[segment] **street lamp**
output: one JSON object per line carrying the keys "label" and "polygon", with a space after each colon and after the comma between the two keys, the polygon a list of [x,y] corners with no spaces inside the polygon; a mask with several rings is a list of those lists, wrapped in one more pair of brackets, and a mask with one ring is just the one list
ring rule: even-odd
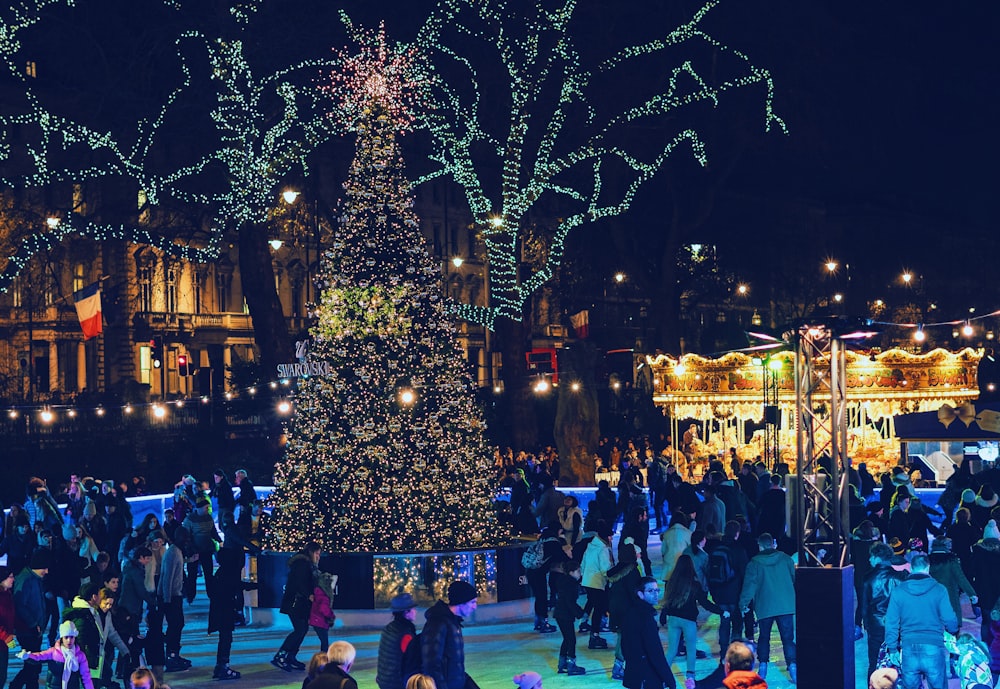
{"label": "street lamp", "polygon": [[838,267],[838,263],[835,260],[829,259],[825,264],[827,271],[832,274],[835,273]]}

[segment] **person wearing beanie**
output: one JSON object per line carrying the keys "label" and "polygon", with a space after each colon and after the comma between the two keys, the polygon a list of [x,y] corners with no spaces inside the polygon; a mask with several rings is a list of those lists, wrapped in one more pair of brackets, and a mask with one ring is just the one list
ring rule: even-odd
{"label": "person wearing beanie", "polygon": [[971,507],[971,522],[977,529],[982,529],[990,519],[990,514],[994,507],[1000,502],[991,484],[985,482],[980,488],[976,496],[975,502]]}
{"label": "person wearing beanie", "polygon": [[[982,538],[973,546],[971,559],[972,577],[972,584],[979,598],[979,604],[984,612],[993,609],[1000,597],[1000,576],[996,576],[1000,569],[1000,531],[995,520],[989,520],[984,529]],[[981,638],[988,647],[994,639],[987,614],[983,614],[981,624]]]}
{"label": "person wearing beanie", "polygon": [[538,672],[528,671],[517,675],[512,678],[515,686],[519,689],[542,689],[543,685],[542,681],[542,677]]}
{"label": "person wearing beanie", "polygon": [[964,592],[969,598],[972,606],[976,606],[978,599],[972,586],[962,570],[958,557],[952,553],[952,541],[946,537],[939,537],[932,543],[929,556],[931,576],[945,587],[949,595],[949,600],[958,619],[962,618],[960,599],[960,594]]}
{"label": "person wearing beanie", "polygon": [[464,642],[462,629],[463,621],[476,610],[478,593],[472,585],[462,580],[455,580],[448,587],[448,603],[439,600],[425,612],[425,623],[421,635],[421,672],[433,678],[438,689],[464,689],[467,681],[464,658]]}
{"label": "person wearing beanie", "polygon": [[21,511],[12,519],[8,520],[3,540],[0,544],[0,554],[6,554],[8,566],[16,574],[28,566],[37,541],[34,533],[30,532],[28,517]]}
{"label": "person wearing beanie", "polygon": [[870,544],[868,558],[871,569],[863,581],[858,605],[863,626],[867,634],[867,641],[869,662],[867,674],[871,675],[875,668],[880,650],[885,638],[885,614],[888,607],[890,595],[897,585],[906,579],[906,573],[898,571],[892,567],[891,562],[895,552],[889,546],[879,541]]}
{"label": "person wearing beanie", "polygon": [[[38,551],[32,554],[30,565],[21,570],[15,577],[13,592],[15,615],[15,630],[18,643],[26,650],[42,648],[42,634],[47,616],[46,602],[43,579],[48,573],[51,560],[49,551]],[[11,682],[11,686],[37,686],[41,667],[37,664],[26,664]]]}
{"label": "person wearing beanie", "polygon": [[[95,689],[88,660],[84,652],[77,643],[78,631],[72,622],[66,621],[59,625],[57,642],[47,650],[42,652],[31,652],[24,650],[17,655],[21,658],[33,660],[38,663],[47,662],[50,681],[49,686],[72,687],[83,687],[83,689]],[[41,665],[37,665],[40,671]]]}

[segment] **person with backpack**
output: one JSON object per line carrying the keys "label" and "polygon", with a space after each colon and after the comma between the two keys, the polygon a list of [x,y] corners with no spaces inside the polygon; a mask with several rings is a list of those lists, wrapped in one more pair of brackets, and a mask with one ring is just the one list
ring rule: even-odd
{"label": "person with backpack", "polygon": [[528,546],[522,556],[522,564],[534,598],[534,612],[535,618],[534,631],[542,633],[552,633],[558,629],[548,622],[548,578],[551,565],[569,559],[563,550],[564,542],[555,527],[547,526],[543,530],[539,539]]}
{"label": "person with backpack", "polygon": [[742,618],[738,615],[740,594],[748,561],[745,551],[737,542],[741,535],[741,528],[739,522],[732,520],[725,524],[722,540],[713,545],[709,550],[706,576],[709,592],[720,609],[729,613],[729,617],[721,617],[719,629],[720,663],[730,644],[733,634],[734,621],[738,632]]}
{"label": "person with backpack", "polygon": [[[407,679],[404,675],[404,656],[417,634],[414,622],[416,618],[416,604],[411,594],[406,591],[393,597],[390,602],[390,608],[393,618],[381,631],[377,661],[376,683],[380,689],[403,689]],[[420,666],[418,661],[414,671],[419,672]]]}

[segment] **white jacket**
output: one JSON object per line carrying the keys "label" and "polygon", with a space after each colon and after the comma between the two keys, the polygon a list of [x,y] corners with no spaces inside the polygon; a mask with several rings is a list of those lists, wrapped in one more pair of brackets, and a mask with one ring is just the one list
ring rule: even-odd
{"label": "white jacket", "polygon": [[586,549],[581,562],[582,586],[604,590],[607,585],[607,572],[613,565],[611,548],[599,536],[595,536]]}

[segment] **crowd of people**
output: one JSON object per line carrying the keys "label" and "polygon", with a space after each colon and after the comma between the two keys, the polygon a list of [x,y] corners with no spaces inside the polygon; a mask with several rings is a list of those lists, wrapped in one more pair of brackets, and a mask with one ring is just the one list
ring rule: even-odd
{"label": "crowd of people", "polygon": [[[0,688],[6,683],[10,652],[19,646],[24,665],[9,683],[13,689],[37,689],[43,669],[47,670],[45,686],[61,689],[119,687],[118,681],[149,689],[164,685],[164,673],[188,670],[192,663],[180,654],[185,602],[194,601],[199,566],[209,601],[208,632],[219,634],[214,680],[235,680],[241,675],[228,665],[234,627],[243,622],[243,581],[245,554],[260,552],[261,512],[253,486],[244,470],[235,471],[233,485],[219,468],[210,482],[200,482],[187,474],[176,485],[172,506],[161,517],[149,513],[136,525],[126,495],[145,491],[141,477],[122,484],[74,475],[53,496],[45,480],[34,476],[28,481],[26,502],[11,504],[4,525],[0,555],[6,555],[6,566],[0,567],[0,640]],[[212,516],[212,499],[219,509]]]}

